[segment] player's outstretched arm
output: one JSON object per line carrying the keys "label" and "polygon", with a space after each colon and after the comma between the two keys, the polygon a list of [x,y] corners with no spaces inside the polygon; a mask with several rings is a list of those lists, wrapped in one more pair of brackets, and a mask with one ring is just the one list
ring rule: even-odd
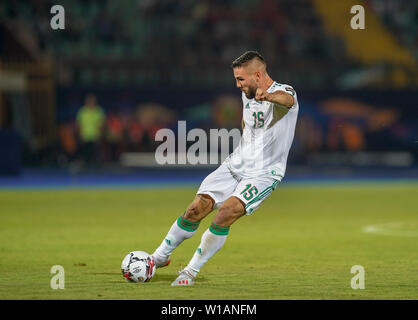
{"label": "player's outstretched arm", "polygon": [[268,93],[268,92],[260,88],[257,88],[256,93],[255,99],[259,101],[267,101],[284,106],[288,108],[292,107],[294,103],[294,99],[293,96],[285,92],[281,91],[276,91],[272,93]]}

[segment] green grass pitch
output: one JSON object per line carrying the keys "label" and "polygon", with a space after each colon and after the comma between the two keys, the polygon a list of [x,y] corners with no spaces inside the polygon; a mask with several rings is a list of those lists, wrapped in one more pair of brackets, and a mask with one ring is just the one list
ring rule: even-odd
{"label": "green grass pitch", "polygon": [[[120,270],[121,259],[130,251],[141,250],[152,252],[159,245],[171,225],[193,199],[196,189],[190,187],[159,189],[74,189],[48,190],[0,190],[0,299],[150,299],[154,300],[199,299],[418,299],[418,183],[293,185],[282,183],[253,215],[241,218],[232,226],[226,244],[202,269],[194,287],[171,287],[170,282],[174,280],[180,267],[186,265],[199,244],[201,235],[211,222],[214,212],[203,221],[194,237],[184,242],[173,254],[170,267],[159,269],[151,282],[143,284],[129,283],[123,279]],[[50,284],[53,276],[50,272],[52,265],[62,265],[65,270],[65,290],[52,290]],[[353,275],[350,271],[355,264],[365,268],[365,289],[353,290],[350,285]]]}

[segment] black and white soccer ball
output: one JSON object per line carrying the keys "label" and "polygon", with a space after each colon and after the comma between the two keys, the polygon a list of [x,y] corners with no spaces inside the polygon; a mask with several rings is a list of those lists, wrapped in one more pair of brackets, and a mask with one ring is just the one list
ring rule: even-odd
{"label": "black and white soccer ball", "polygon": [[122,274],[125,279],[129,282],[147,282],[151,280],[155,273],[155,264],[151,255],[144,251],[133,251],[126,255],[122,262],[121,267]]}

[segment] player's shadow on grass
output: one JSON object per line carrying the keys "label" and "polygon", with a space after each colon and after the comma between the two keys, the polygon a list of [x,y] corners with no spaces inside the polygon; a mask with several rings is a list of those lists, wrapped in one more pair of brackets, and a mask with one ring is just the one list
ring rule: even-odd
{"label": "player's shadow on grass", "polygon": [[[172,273],[174,274],[162,274],[158,275],[156,274],[151,281],[152,282],[170,282],[170,283],[176,279],[177,273]],[[89,274],[97,275],[101,275],[110,276],[108,275],[115,276],[120,276],[121,279],[122,277],[121,273],[117,272],[104,272],[100,273],[96,272],[95,273],[91,273]],[[207,281],[205,277],[199,275],[198,280],[200,282],[205,282]],[[111,280],[111,282],[120,282],[120,279],[116,280]]]}
{"label": "player's shadow on grass", "polygon": [[[170,283],[176,279],[177,275],[177,273],[172,273],[174,274],[167,274],[159,275],[155,275],[151,281],[152,282],[170,282]],[[208,281],[204,278],[206,277],[199,277],[198,280],[199,282],[203,282]]]}
{"label": "player's shadow on grass", "polygon": [[118,275],[122,276],[120,272],[105,272],[101,273],[95,272],[94,273],[90,273],[88,274],[97,275]]}

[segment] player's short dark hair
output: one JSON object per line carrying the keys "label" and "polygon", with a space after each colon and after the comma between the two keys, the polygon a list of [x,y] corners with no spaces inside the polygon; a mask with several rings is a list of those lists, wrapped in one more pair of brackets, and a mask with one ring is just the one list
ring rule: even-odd
{"label": "player's short dark hair", "polygon": [[265,60],[262,56],[261,54],[256,51],[247,51],[239,57],[232,62],[232,68],[240,67],[254,59],[258,59],[260,61],[264,64],[266,64]]}

